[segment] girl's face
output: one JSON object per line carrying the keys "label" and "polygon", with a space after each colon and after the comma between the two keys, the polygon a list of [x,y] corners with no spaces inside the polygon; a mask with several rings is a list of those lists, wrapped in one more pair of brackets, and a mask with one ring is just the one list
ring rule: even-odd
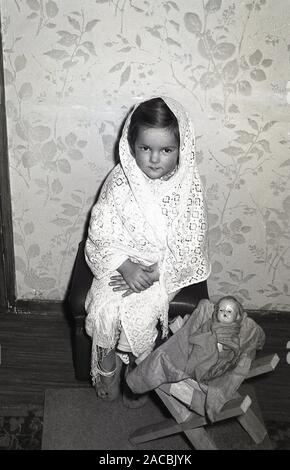
{"label": "girl's face", "polygon": [[178,161],[179,153],[179,146],[176,138],[171,130],[167,128],[147,128],[143,126],[139,128],[134,147],[134,157],[139,168],[151,179],[159,179],[172,171],[175,167]]}
{"label": "girl's face", "polygon": [[217,312],[217,318],[219,322],[226,323],[231,323],[235,321],[237,319],[239,312],[238,306],[231,300],[229,300],[225,299],[220,301]]}

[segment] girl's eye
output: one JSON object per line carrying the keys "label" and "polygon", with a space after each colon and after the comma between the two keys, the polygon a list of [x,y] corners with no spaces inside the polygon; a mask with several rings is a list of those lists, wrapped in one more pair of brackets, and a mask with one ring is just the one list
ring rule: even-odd
{"label": "girl's eye", "polygon": [[172,149],[168,148],[164,148],[163,151],[163,152],[167,154],[172,152]]}
{"label": "girl's eye", "polygon": [[142,146],[139,148],[143,151],[148,151],[149,149],[150,148],[146,146]]}

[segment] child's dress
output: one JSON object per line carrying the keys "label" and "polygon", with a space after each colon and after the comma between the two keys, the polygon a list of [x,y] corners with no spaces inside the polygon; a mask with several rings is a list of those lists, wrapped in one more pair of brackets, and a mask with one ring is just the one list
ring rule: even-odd
{"label": "child's dress", "polygon": [[[94,275],[94,279],[86,299],[86,331],[92,338],[92,356],[91,373],[94,384],[100,371],[98,365],[100,357],[116,347],[122,326],[133,354],[137,357],[153,347],[157,332],[156,327],[159,320],[162,326],[163,336],[167,335],[169,301],[176,291],[190,284],[201,282],[209,277],[210,267],[207,251],[208,244],[207,233],[207,224],[201,182],[195,163],[193,128],[187,115],[180,104],[171,99],[162,97],[178,120],[180,135],[180,148],[178,169],[169,180],[152,180],[141,171],[131,153],[127,137],[132,112],[125,123],[119,146],[120,162],[109,174],[102,188],[99,198],[92,211],[85,252],[87,262]],[[148,265],[158,262],[160,277],[151,287],[141,292],[122,297],[122,292],[114,291],[109,284],[111,275],[120,274],[115,270],[128,258]]]}

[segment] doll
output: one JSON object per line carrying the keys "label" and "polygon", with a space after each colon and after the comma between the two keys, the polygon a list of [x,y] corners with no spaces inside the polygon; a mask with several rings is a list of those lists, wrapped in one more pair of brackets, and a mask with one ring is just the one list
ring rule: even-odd
{"label": "doll", "polygon": [[[240,323],[242,319],[243,312],[243,308],[238,300],[231,296],[222,297],[215,305],[213,316],[213,320],[219,323],[225,327],[224,331],[227,331],[227,326],[232,324],[231,332],[236,335],[237,341],[239,344],[238,336],[240,329]],[[226,344],[218,341],[217,344],[218,351],[221,353],[223,351],[227,348]],[[216,328],[216,331],[221,331],[222,327],[221,329]]]}
{"label": "doll", "polygon": [[[216,346],[219,353],[231,349],[238,351],[240,345],[239,336],[241,324],[244,312],[242,305],[237,299],[231,296],[224,296],[212,306],[212,316],[198,328],[194,330],[194,334],[204,333],[208,330],[211,331],[216,339]],[[183,319],[179,315],[170,325],[170,330],[174,333],[186,323],[190,316],[188,313]],[[202,300],[200,304],[208,301]]]}
{"label": "doll", "polygon": [[[215,304],[206,299],[202,299],[189,317],[184,317],[181,327],[166,341],[141,362],[126,378],[129,387],[136,393],[145,393],[163,384],[174,383],[190,378],[196,381],[202,389],[206,389],[205,396],[207,413],[212,416],[214,412],[218,412],[226,401],[230,400],[247,375],[257,350],[262,349],[265,339],[265,335],[261,327],[251,318],[247,315],[242,306],[235,298],[227,296],[222,298]],[[201,413],[201,407],[198,396],[193,394],[192,408]]]}

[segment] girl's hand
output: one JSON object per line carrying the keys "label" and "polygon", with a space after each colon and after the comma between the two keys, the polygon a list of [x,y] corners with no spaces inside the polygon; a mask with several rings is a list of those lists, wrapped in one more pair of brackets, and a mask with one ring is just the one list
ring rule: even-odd
{"label": "girl's hand", "polygon": [[153,284],[153,280],[150,278],[149,274],[155,270],[150,266],[146,266],[140,263],[135,263],[127,259],[117,270],[122,276],[124,280],[131,290],[135,292],[140,292],[148,288]]}
{"label": "girl's hand", "polygon": [[153,270],[150,274],[149,274],[151,278],[151,281],[152,279],[154,283],[155,282],[159,280],[160,275],[158,267],[158,263],[156,261],[156,263],[149,266],[154,269]]}
{"label": "girl's hand", "polygon": [[[115,275],[110,277],[111,281],[108,285],[113,286],[113,291],[124,291],[130,290],[131,293],[133,293],[129,286],[126,282],[121,274],[119,275]],[[125,296],[124,293],[123,296]]]}
{"label": "girl's hand", "polygon": [[111,276],[112,283],[111,281],[108,285],[112,285],[114,291],[127,291],[122,295],[125,296],[132,294],[133,292],[138,293],[150,287],[155,281],[159,279],[159,274],[157,266],[157,263],[150,266],[147,266],[141,263],[135,263],[129,260],[127,260],[117,269],[121,276]]}

